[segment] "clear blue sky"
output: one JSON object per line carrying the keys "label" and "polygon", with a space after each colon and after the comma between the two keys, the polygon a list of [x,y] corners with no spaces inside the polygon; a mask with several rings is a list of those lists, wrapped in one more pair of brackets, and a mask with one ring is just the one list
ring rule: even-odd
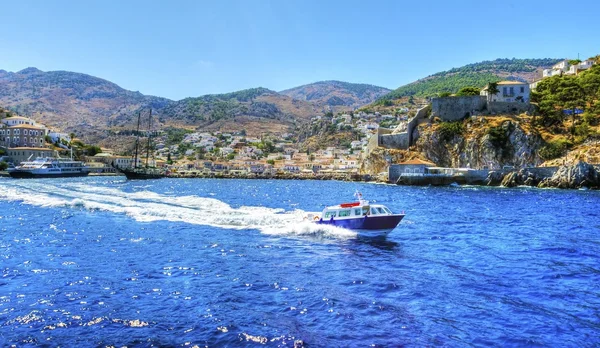
{"label": "clear blue sky", "polygon": [[581,0],[576,2],[511,0],[501,1],[340,1],[326,0],[152,1],[48,1],[0,1],[2,16],[0,69],[15,71],[32,66],[45,71],[64,70],[86,73],[112,81],[127,89],[174,99],[213,93],[221,93],[260,86],[280,90],[321,80],[333,79],[395,88],[433,73],[475,62],[498,58],[536,58],[551,57],[586,58],[600,53],[599,23],[600,1]]}

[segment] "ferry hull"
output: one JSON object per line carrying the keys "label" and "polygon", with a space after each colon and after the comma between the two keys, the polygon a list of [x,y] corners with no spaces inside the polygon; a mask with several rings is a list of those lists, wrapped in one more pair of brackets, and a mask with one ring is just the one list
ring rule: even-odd
{"label": "ferry hull", "polygon": [[87,176],[90,172],[68,173],[56,173],[52,174],[48,173],[40,174],[42,173],[35,173],[24,171],[9,171],[8,174],[13,178],[31,179],[34,178],[53,178],[76,177],[80,177]]}
{"label": "ferry hull", "polygon": [[329,220],[320,220],[314,222],[320,224],[331,225],[359,232],[362,235],[377,235],[386,234],[390,232],[398,225],[405,215],[401,214],[393,214],[395,215],[375,216],[367,216],[355,218],[338,220],[331,219]]}

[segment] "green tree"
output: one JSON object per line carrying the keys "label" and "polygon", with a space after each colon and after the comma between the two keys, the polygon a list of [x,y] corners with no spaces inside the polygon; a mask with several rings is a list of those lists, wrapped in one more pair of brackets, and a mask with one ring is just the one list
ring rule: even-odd
{"label": "green tree", "polygon": [[475,96],[480,95],[480,89],[476,87],[470,86],[468,87],[464,87],[459,90],[456,94],[456,96]]}
{"label": "green tree", "polygon": [[500,92],[500,91],[498,88],[498,82],[489,82],[487,86],[487,96],[488,102],[491,102],[493,96]]}
{"label": "green tree", "polygon": [[102,152],[101,148],[99,146],[91,145],[90,145],[85,147],[85,153],[89,156],[93,156],[97,154]]}
{"label": "green tree", "polygon": [[7,169],[8,167],[8,163],[3,161],[0,161],[0,170],[3,171]]}

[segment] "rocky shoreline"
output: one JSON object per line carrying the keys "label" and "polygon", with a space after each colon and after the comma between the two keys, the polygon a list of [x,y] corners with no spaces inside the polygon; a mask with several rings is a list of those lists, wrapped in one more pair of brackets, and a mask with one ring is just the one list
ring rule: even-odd
{"label": "rocky shoreline", "polygon": [[580,189],[600,189],[600,166],[587,163],[579,160],[577,163],[569,166],[560,166],[556,172],[551,176],[542,176],[526,169],[504,173],[496,171],[489,172],[486,182],[486,186],[500,186],[507,187],[526,186],[543,188]]}

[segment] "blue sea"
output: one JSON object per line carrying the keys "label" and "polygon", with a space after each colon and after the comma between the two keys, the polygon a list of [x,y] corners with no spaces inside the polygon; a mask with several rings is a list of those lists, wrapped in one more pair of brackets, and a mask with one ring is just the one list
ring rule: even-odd
{"label": "blue sea", "polygon": [[[516,346],[598,347],[600,343],[600,191],[483,188],[479,187],[410,187],[334,181],[179,179],[128,181],[118,177],[89,177],[73,179],[18,180],[0,177],[0,346],[15,346],[240,347],[329,347]],[[347,230],[305,222],[303,217],[328,205],[351,201],[357,189],[368,199],[385,205],[395,212],[406,212],[406,218],[385,238],[365,238]]]}

